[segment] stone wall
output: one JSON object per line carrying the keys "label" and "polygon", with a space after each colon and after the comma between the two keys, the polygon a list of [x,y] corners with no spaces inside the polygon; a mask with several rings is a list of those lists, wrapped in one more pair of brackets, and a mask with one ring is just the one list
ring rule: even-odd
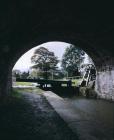
{"label": "stone wall", "polygon": [[113,100],[114,102],[114,68],[113,68],[110,70],[108,69],[104,71],[101,71],[97,72],[96,83],[95,91],[96,90],[98,94],[99,99],[100,98],[107,99],[109,100]]}

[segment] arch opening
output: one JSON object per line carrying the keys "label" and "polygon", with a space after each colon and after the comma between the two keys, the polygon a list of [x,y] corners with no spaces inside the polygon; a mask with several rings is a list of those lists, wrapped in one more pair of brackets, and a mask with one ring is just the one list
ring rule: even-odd
{"label": "arch opening", "polygon": [[[14,87],[17,86],[14,84],[16,80],[16,77],[19,81],[19,77],[21,79],[30,79],[28,80],[33,79],[36,81],[36,79],[49,80],[54,80],[67,81],[71,82],[74,87],[80,87],[78,86],[84,87],[84,86],[88,87],[89,86],[93,89],[95,88],[96,72],[95,64],[94,63],[87,53],[80,48],[74,45],[68,43],[56,41],[44,43],[36,47],[35,47],[28,51],[18,60],[13,69],[13,74],[12,72],[13,78],[12,76]],[[54,84],[47,84],[43,83],[45,84],[40,84],[40,86],[45,87],[49,86],[53,87]],[[50,63],[54,63],[54,61],[56,61],[56,63],[54,67],[49,64]],[[49,55],[49,53],[53,53],[53,56],[49,56],[46,58],[46,55]],[[35,51],[38,52],[39,50],[40,54],[35,53]],[[38,56],[39,55],[43,58],[38,58]],[[45,65],[49,65],[47,69]],[[65,85],[61,83],[57,85]],[[70,84],[66,83],[66,87],[67,86]],[[56,60],[50,60],[52,59],[55,59],[56,57]],[[33,56],[34,60],[31,59]],[[44,58],[46,62],[47,61],[45,64],[44,60]],[[33,64],[30,62],[34,61]],[[40,53],[44,53],[43,55]],[[46,59],[50,59],[49,60],[46,60]],[[86,94],[83,95],[86,96]]]}

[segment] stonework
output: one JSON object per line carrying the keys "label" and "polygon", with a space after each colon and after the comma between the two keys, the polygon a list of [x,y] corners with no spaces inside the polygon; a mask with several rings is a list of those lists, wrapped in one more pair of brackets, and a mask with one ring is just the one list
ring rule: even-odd
{"label": "stonework", "polygon": [[[113,24],[114,26],[113,13],[114,9],[112,6],[111,12],[105,8],[98,7],[96,11],[96,6],[92,4],[91,6],[87,2],[82,7],[82,3],[78,4],[69,3],[72,5],[71,6],[67,3],[62,2],[57,4],[56,3],[40,1],[33,1],[32,5],[28,5],[28,1],[23,1],[23,3],[20,3],[16,0],[12,2],[8,1],[3,4],[2,0],[0,5],[4,11],[0,12],[0,32],[1,30],[0,39],[0,48],[1,46],[0,55],[0,95],[8,95],[10,91],[12,82],[11,70],[18,59],[23,54],[30,49],[38,45],[51,41],[61,41],[73,44],[78,46],[86,52],[93,60],[98,71],[97,76],[96,87],[96,91],[98,91],[99,97],[113,99],[114,101],[114,93],[113,95],[114,87],[114,71],[111,67],[114,66],[114,62],[112,58],[114,58],[114,31]],[[112,66],[107,68],[106,69],[106,66]],[[106,5],[107,8],[107,2]]]}
{"label": "stonework", "polygon": [[113,100],[114,102],[114,70],[112,69],[113,70],[108,70],[100,72],[97,72],[96,83],[95,91],[96,90],[98,94],[99,99],[100,98],[107,99],[109,100]]}

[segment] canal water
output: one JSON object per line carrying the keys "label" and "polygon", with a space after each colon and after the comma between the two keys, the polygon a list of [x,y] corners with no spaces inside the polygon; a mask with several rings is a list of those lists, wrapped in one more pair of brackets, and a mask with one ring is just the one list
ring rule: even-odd
{"label": "canal water", "polygon": [[[83,117],[84,120],[89,120],[89,122],[94,121],[94,124],[92,125],[96,125],[96,131],[97,129],[101,130],[102,129],[103,134],[98,134],[97,132],[98,137],[102,137],[102,135],[103,135],[107,136],[102,140],[113,140],[114,138],[114,103],[112,102],[107,101],[98,99],[87,99],[83,97],[79,97],[75,96],[68,98],[64,96],[64,100],[65,100],[72,105],[72,107],[76,109],[76,110],[78,109],[79,114],[80,112],[84,114]],[[87,129],[86,127],[85,125],[85,129]]]}

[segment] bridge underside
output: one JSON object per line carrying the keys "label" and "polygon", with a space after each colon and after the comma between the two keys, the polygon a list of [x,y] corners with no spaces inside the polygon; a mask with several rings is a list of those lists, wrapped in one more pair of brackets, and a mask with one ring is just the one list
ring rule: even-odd
{"label": "bridge underside", "polygon": [[114,33],[114,29],[113,24],[114,26],[113,16],[114,10],[112,6],[107,3],[98,4],[84,3],[79,3],[75,4],[70,2],[71,3],[57,2],[49,3],[45,1],[28,0],[22,1],[16,1],[18,0],[12,1],[5,1],[0,3],[0,10],[1,8],[0,17],[0,44],[1,48],[0,53],[0,94],[4,96],[8,94],[11,89],[12,80],[11,75],[13,66],[20,56],[33,47],[49,41],[61,41],[73,44],[78,46],[88,53],[93,60],[95,64],[97,71],[96,89],[100,97],[109,98],[114,99],[114,57],[113,53],[114,49],[114,43],[113,39]]}

